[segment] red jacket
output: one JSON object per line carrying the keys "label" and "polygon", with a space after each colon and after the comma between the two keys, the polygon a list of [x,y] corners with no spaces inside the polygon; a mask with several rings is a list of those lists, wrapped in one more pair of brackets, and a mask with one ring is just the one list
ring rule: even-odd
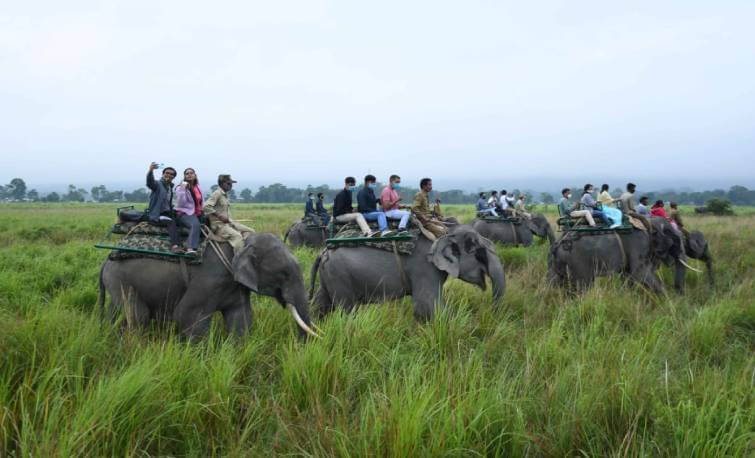
{"label": "red jacket", "polygon": [[664,208],[660,206],[656,207],[655,206],[651,208],[650,213],[653,216],[662,217],[667,220],[669,220],[669,218]]}

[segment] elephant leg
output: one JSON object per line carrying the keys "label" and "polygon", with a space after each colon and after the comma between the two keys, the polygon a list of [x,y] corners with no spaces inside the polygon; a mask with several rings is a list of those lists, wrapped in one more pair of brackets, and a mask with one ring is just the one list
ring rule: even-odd
{"label": "elephant leg", "polygon": [[174,312],[174,321],[177,323],[182,334],[190,338],[199,337],[203,337],[209,329],[214,308],[208,310],[205,306],[199,304],[204,301],[205,297],[199,296],[200,300],[195,299],[196,295],[190,294],[186,294],[177,305]]}
{"label": "elephant leg", "polygon": [[253,320],[253,312],[248,299],[246,301],[242,300],[238,303],[222,310],[222,314],[225,322],[225,327],[228,332],[240,337],[247,333],[252,326]]}
{"label": "elephant leg", "polygon": [[124,326],[131,327],[137,326],[146,327],[151,319],[151,315],[149,307],[139,297],[132,287],[122,287],[117,291],[110,291],[111,300],[108,309],[108,318],[114,323],[117,319],[122,310],[124,316]]}
{"label": "elephant leg", "polygon": [[319,319],[323,319],[330,313],[334,310],[334,305],[331,300],[330,296],[322,284],[315,294],[314,301],[316,308],[316,313]]}
{"label": "elephant leg", "polygon": [[686,271],[684,266],[678,261],[675,264],[674,287],[676,291],[680,294],[684,292]]}
{"label": "elephant leg", "polygon": [[414,307],[414,315],[417,320],[421,322],[426,322],[432,319],[436,308],[445,306],[441,294],[442,284],[434,279],[429,279],[422,281],[415,279],[412,283],[412,296]]}
{"label": "elephant leg", "polygon": [[644,266],[631,271],[630,278],[634,281],[644,286],[656,294],[662,295],[665,291],[662,283],[653,269],[648,266]]}

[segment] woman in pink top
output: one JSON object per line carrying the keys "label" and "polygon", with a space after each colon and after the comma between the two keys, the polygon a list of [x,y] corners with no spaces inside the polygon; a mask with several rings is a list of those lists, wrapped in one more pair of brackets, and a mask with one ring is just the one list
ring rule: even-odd
{"label": "woman in pink top", "polygon": [[203,200],[196,173],[193,168],[187,168],[184,172],[184,181],[175,188],[176,204],[174,207],[179,225],[190,228],[190,232],[187,242],[187,254],[196,254],[199,243],[201,228],[199,217],[202,213],[203,205]]}
{"label": "woman in pink top", "polygon": [[398,194],[401,178],[397,175],[391,175],[389,179],[389,185],[385,187],[381,193],[381,204],[387,219],[400,220],[398,230],[402,232],[407,230],[407,226],[411,213],[400,209],[399,203],[402,199]]}

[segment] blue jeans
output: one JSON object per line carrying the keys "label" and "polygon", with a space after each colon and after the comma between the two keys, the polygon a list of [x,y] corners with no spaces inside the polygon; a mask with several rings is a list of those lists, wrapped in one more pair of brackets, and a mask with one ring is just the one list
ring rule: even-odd
{"label": "blue jeans", "polygon": [[187,239],[187,248],[195,250],[198,248],[201,229],[199,220],[196,215],[184,215],[186,214],[178,216],[178,223],[180,226],[184,226],[190,229],[189,235]]}
{"label": "blue jeans", "polygon": [[606,224],[610,224],[610,220],[602,211],[594,209],[592,209],[591,212],[593,217],[596,218],[600,218],[603,223]]}
{"label": "blue jeans", "polygon": [[383,231],[387,229],[387,219],[385,213],[376,211],[375,212],[363,213],[362,214],[367,221],[378,221],[379,231]]}

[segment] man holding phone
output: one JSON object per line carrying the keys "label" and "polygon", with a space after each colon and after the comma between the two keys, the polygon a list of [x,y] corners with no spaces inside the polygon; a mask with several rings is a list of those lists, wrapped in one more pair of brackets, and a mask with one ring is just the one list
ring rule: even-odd
{"label": "man holding phone", "polygon": [[407,231],[407,226],[411,213],[400,208],[407,208],[398,204],[402,199],[398,193],[400,186],[401,178],[397,175],[391,175],[389,179],[389,185],[384,188],[381,194],[381,202],[385,215],[389,219],[400,220],[398,229],[399,233]]}
{"label": "man holding phone", "polygon": [[171,251],[175,253],[180,253],[184,251],[180,246],[180,242],[173,210],[173,190],[172,181],[175,177],[177,173],[175,169],[171,167],[164,167],[162,177],[159,182],[154,178],[153,171],[159,168],[159,164],[153,161],[149,167],[146,179],[146,185],[151,191],[149,199],[149,206],[145,213],[149,221],[154,224],[163,225],[167,228],[171,244]]}

